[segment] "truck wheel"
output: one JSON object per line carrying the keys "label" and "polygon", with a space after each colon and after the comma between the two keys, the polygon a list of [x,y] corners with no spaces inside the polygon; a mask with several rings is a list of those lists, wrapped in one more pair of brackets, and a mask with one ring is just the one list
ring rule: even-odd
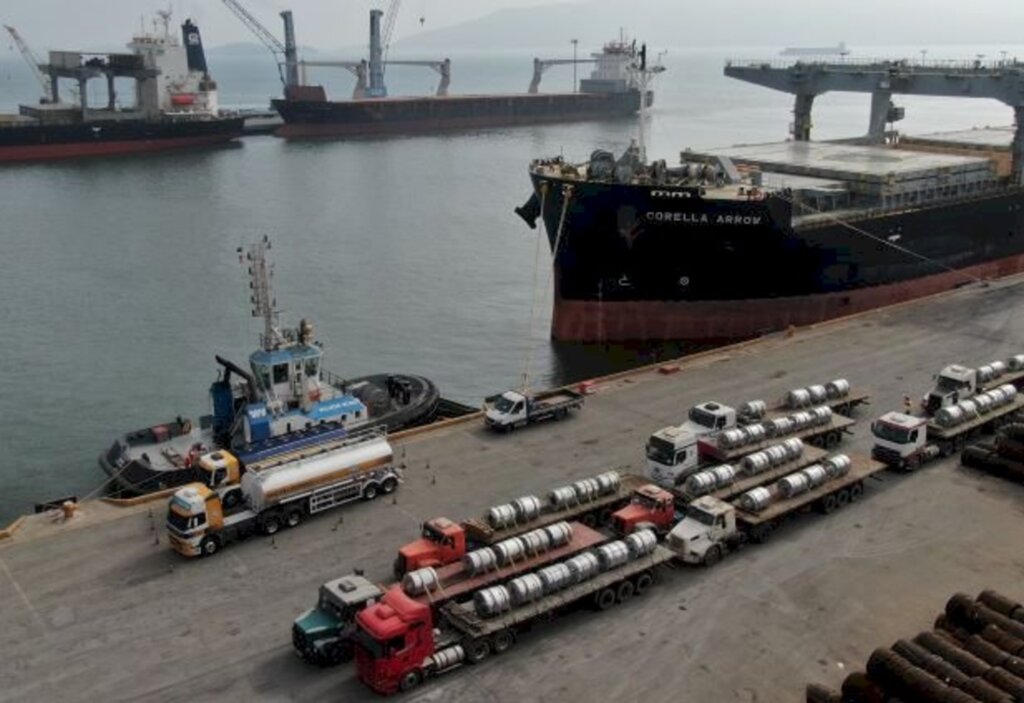
{"label": "truck wheel", "polygon": [[722,557],[722,552],[721,547],[717,545],[713,545],[706,552],[703,559],[703,565],[706,567],[712,567],[721,561]]}
{"label": "truck wheel", "polygon": [[598,610],[606,610],[612,607],[616,602],[616,592],[611,588],[604,588],[595,595],[595,604]]}
{"label": "truck wheel", "polygon": [[370,483],[364,487],[362,494],[362,498],[367,501],[373,501],[377,496],[378,492],[378,488],[376,484]]}
{"label": "truck wheel", "polygon": [[557,419],[563,419],[567,417],[568,413],[568,409],[567,408],[563,408],[557,411]]}
{"label": "truck wheel", "polygon": [[219,541],[214,537],[206,537],[201,541],[200,546],[201,552],[203,556],[213,556],[219,549]]}
{"label": "truck wheel", "polygon": [[751,538],[753,542],[760,544],[767,542],[771,537],[774,530],[774,525],[771,521],[758,526],[757,526],[751,534]]}
{"label": "truck wheel", "polygon": [[619,603],[627,602],[635,593],[635,587],[633,581],[625,580],[620,583],[616,589],[616,598]]}
{"label": "truck wheel", "polygon": [[302,514],[301,510],[296,508],[289,511],[286,516],[285,520],[285,524],[290,528],[297,526],[302,522]]}
{"label": "truck wheel", "polygon": [[829,514],[835,511],[838,506],[837,498],[835,494],[829,494],[822,499],[821,504],[821,511],[825,514]]}
{"label": "truck wheel", "polygon": [[850,493],[847,489],[843,489],[838,492],[836,497],[837,503],[837,507],[840,508],[846,507],[851,501]]}
{"label": "truck wheel", "polygon": [[861,498],[863,494],[864,490],[863,484],[859,482],[850,487],[849,492],[850,498],[850,502],[855,502]]}
{"label": "truck wheel", "polygon": [[598,518],[598,524],[603,527],[609,525],[611,522],[613,513],[611,509],[605,508],[600,511]]}
{"label": "truck wheel", "polygon": [[268,516],[263,520],[262,525],[263,532],[267,535],[274,535],[280,530],[280,519],[276,516]]}
{"label": "truck wheel", "polygon": [[381,485],[381,489],[384,494],[389,494],[393,492],[397,488],[398,482],[395,477],[388,477],[383,481]]}
{"label": "truck wheel", "polygon": [[494,654],[498,655],[503,653],[512,647],[515,641],[513,633],[509,630],[501,630],[494,635],[492,645]]}
{"label": "truck wheel", "polygon": [[825,447],[832,448],[836,446],[840,443],[841,439],[841,434],[837,431],[832,431],[825,436]]}
{"label": "truck wheel", "polygon": [[586,526],[591,528],[596,527],[598,522],[597,517],[594,513],[587,513],[580,518],[580,521]]}
{"label": "truck wheel", "polygon": [[467,663],[476,664],[483,662],[489,655],[491,650],[489,641],[483,638],[470,641],[464,648]]}
{"label": "truck wheel", "polygon": [[643,572],[636,577],[635,582],[635,587],[634,591],[636,595],[642,595],[653,583],[653,576],[647,572]]}
{"label": "truck wheel", "polygon": [[407,692],[417,687],[422,682],[422,673],[418,670],[414,669],[402,675],[399,682],[399,687],[402,692]]}

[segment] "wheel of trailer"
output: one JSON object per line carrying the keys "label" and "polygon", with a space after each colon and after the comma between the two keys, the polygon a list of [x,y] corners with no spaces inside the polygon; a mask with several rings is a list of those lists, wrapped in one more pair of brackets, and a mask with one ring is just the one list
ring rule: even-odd
{"label": "wheel of trailer", "polygon": [[648,572],[643,572],[636,577],[635,582],[635,587],[634,591],[636,595],[642,595],[653,583],[653,576]]}
{"label": "wheel of trailer", "polygon": [[494,654],[498,655],[503,653],[512,647],[515,641],[513,633],[509,630],[501,630],[494,635],[493,638],[492,646]]}
{"label": "wheel of trailer", "polygon": [[596,527],[598,522],[597,517],[594,513],[587,513],[580,518],[581,522],[586,526],[591,528]]}
{"label": "wheel of trailer", "polygon": [[613,512],[611,509],[606,508],[601,510],[599,514],[597,519],[599,525],[603,527],[611,524]]}
{"label": "wheel of trailer", "polygon": [[829,514],[835,511],[838,506],[837,503],[837,499],[835,494],[829,494],[822,499],[821,506],[822,513]]}
{"label": "wheel of trailer", "polygon": [[821,447],[823,443],[823,439],[821,435],[812,437],[808,441],[808,443],[816,447]]}
{"label": "wheel of trailer", "polygon": [[362,498],[365,500],[370,501],[374,500],[378,494],[378,486],[374,483],[370,483],[364,487],[362,494]]}
{"label": "wheel of trailer", "polygon": [[841,439],[841,434],[837,431],[833,431],[828,433],[825,437],[824,446],[827,448],[832,448],[836,446],[840,443]]}
{"label": "wheel of trailer", "polygon": [[851,501],[851,496],[849,490],[844,488],[836,494],[837,507],[842,508],[848,505]]}
{"label": "wheel of trailer", "polygon": [[263,532],[267,535],[273,535],[280,530],[280,519],[276,516],[269,516],[263,519],[262,526]]}
{"label": "wheel of trailer", "polygon": [[203,539],[200,544],[200,549],[203,556],[213,556],[219,549],[219,540],[215,537],[208,536]]}
{"label": "wheel of trailer", "polygon": [[381,485],[381,489],[384,494],[389,494],[395,491],[397,487],[398,483],[397,479],[392,476],[387,478],[383,481]]}
{"label": "wheel of trailer", "polygon": [[562,408],[557,411],[557,419],[564,419],[568,414],[568,409],[566,408]]}
{"label": "wheel of trailer", "polygon": [[302,513],[300,508],[294,508],[289,510],[285,519],[285,524],[290,528],[294,527],[300,524],[302,520]]}
{"label": "wheel of trailer", "polygon": [[862,483],[858,482],[853,485],[849,488],[850,501],[855,502],[861,498],[864,492],[864,488]]}
{"label": "wheel of trailer", "polygon": [[491,651],[490,643],[484,637],[470,642],[465,646],[465,651],[466,661],[471,664],[475,664],[483,662],[489,655]]}
{"label": "wheel of trailer", "polygon": [[835,412],[840,415],[849,416],[851,412],[852,408],[849,404],[841,404],[836,407]]}
{"label": "wheel of trailer", "polygon": [[412,670],[403,674],[399,682],[399,687],[402,692],[406,692],[412,690],[420,684],[422,680],[422,673],[418,670]]}
{"label": "wheel of trailer", "polygon": [[752,533],[751,538],[755,543],[761,544],[767,542],[770,538],[774,530],[774,524],[771,522],[766,522],[756,527]]}
{"label": "wheel of trailer", "polygon": [[617,585],[616,592],[616,600],[620,603],[628,601],[635,593],[635,586],[633,582],[629,580],[624,580]]}
{"label": "wheel of trailer", "polygon": [[616,592],[611,588],[604,588],[595,595],[595,604],[598,610],[606,610],[612,607],[616,602]]}
{"label": "wheel of trailer", "polygon": [[[720,545],[713,545],[706,552],[703,559],[703,565],[707,567],[712,567],[721,561],[722,557],[722,551]],[[766,530],[767,526],[765,526]]]}

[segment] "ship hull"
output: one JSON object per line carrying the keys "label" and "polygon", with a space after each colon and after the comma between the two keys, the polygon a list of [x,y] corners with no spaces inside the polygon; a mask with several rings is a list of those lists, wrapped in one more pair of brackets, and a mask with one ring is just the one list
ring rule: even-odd
{"label": "ship hull", "polygon": [[639,90],[620,93],[523,94],[373,99],[333,102],[322,100],[292,100],[278,99],[271,102],[286,123],[276,133],[284,138],[321,138],[460,131],[509,126],[593,120],[628,116],[638,112],[640,105]]}
{"label": "ship hull", "polygon": [[[730,341],[861,312],[944,291],[981,279],[996,278],[1024,271],[1024,191],[1012,188],[981,197],[839,222],[826,219],[792,225],[792,206],[784,198],[716,200],[702,197],[698,190],[581,182],[572,183],[534,174],[533,179],[555,261],[555,292],[551,337],[563,341],[683,340],[697,342]],[[567,200],[562,199],[566,183],[572,187]]]}
{"label": "ship hull", "polygon": [[0,126],[0,163],[9,163],[126,155],[215,146],[237,139],[243,132],[243,117],[211,120],[189,120],[153,122],[141,121],[105,121],[101,123]]}

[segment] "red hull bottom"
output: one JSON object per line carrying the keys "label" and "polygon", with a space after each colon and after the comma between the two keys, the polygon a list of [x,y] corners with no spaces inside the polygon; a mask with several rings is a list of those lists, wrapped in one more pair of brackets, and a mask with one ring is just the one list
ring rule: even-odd
{"label": "red hull bottom", "polygon": [[796,297],[726,301],[637,301],[617,302],[575,301],[555,298],[551,334],[553,340],[587,342],[657,340],[716,341],[744,339],[793,326],[803,326],[947,291],[968,282],[967,275],[983,279],[999,278],[1024,271],[1024,254],[984,264],[899,283],[841,292]]}
{"label": "red hull bottom", "polygon": [[502,116],[457,118],[443,118],[413,121],[339,123],[286,123],[275,131],[276,136],[288,139],[308,139],[433,133],[439,133],[479,129],[615,119],[630,115],[612,112],[604,113],[587,112],[583,113],[565,113],[545,116],[513,117]]}
{"label": "red hull bottom", "polygon": [[227,134],[162,139],[86,142],[5,147],[0,150],[0,163],[66,159],[146,153],[205,146],[231,141],[241,135]]}

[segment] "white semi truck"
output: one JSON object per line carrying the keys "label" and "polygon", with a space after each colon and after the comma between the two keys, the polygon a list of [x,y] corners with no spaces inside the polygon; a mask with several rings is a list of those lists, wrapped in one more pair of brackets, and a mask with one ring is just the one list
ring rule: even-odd
{"label": "white semi truck", "polygon": [[398,487],[399,477],[393,466],[393,452],[384,432],[378,429],[350,437],[344,441],[304,452],[285,462],[266,467],[249,468],[241,476],[237,485],[230,478],[238,473],[238,460],[224,450],[202,457],[199,465],[213,468],[212,478],[226,476],[226,480],[190,484],[179,489],[170,500],[167,520],[168,538],[173,549],[186,556],[212,555],[227,544],[255,533],[274,535],[282,526],[295,527],[306,517],[358,499],[371,500],[379,495],[393,492]]}

